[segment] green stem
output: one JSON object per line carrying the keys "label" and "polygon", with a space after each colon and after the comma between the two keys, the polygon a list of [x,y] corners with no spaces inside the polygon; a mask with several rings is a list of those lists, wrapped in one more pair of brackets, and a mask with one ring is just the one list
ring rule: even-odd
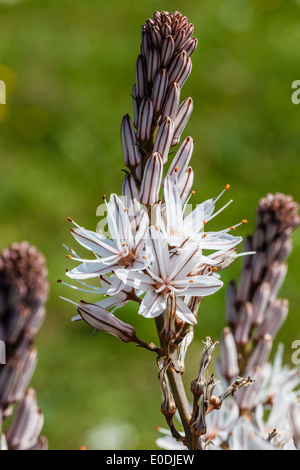
{"label": "green stem", "polygon": [[[173,396],[181,419],[185,434],[186,440],[186,445],[190,451],[192,448],[192,435],[191,430],[189,424],[191,417],[191,412],[189,403],[186,394],[183,383],[181,374],[175,370],[172,365],[168,368],[167,373],[168,377]],[[166,345],[160,335],[163,325],[163,315],[161,315],[155,319],[157,329],[161,345],[165,349]],[[176,351],[170,351],[171,357],[175,365],[177,361]]]}

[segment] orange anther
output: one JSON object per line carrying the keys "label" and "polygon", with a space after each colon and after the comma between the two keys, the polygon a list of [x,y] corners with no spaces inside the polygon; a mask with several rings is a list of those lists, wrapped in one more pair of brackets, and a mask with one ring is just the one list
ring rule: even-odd
{"label": "orange anther", "polygon": [[230,185],[228,183],[225,187],[226,192],[230,187]]}

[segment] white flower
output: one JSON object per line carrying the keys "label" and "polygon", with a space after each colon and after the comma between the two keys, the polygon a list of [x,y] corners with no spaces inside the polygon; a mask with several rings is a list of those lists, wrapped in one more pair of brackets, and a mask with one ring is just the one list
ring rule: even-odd
{"label": "white flower", "polygon": [[235,237],[227,233],[231,229],[215,232],[208,232],[202,233],[206,224],[232,202],[231,200],[217,212],[213,214],[217,202],[222,195],[228,188],[228,185],[217,198],[210,199],[200,204],[191,212],[186,216],[184,216],[187,204],[183,206],[177,186],[170,176],[166,176],[164,186],[164,196],[165,204],[159,203],[156,210],[157,224],[167,240],[170,246],[187,249],[198,246],[202,249],[215,250],[220,250],[216,256],[219,257],[229,250],[231,250],[242,241],[242,237]]}
{"label": "white flower", "polygon": [[186,250],[178,255],[170,251],[166,240],[163,234],[152,225],[149,230],[150,235],[146,242],[146,251],[151,263],[146,259],[146,272],[139,272],[123,269],[117,269],[115,273],[125,284],[132,287],[147,292],[140,305],[139,314],[149,318],[154,318],[161,314],[166,308],[165,296],[168,292],[173,291],[176,297],[176,314],[187,323],[196,324],[196,318],[181,297],[184,296],[196,296],[203,297],[212,294],[221,288],[223,284],[219,279],[212,275],[189,276],[190,272],[199,264],[201,264],[203,257],[200,249],[196,249],[192,251]]}
{"label": "white flower", "polygon": [[128,208],[126,208],[120,198],[113,193],[108,204],[107,202],[107,220],[110,234],[112,239],[107,238],[102,232],[93,232],[80,227],[71,230],[72,234],[77,241],[95,255],[96,259],[86,260],[69,256],[73,259],[81,261],[80,265],[70,271],[67,272],[67,276],[76,279],[86,279],[96,277],[102,274],[110,273],[115,269],[122,267],[126,269],[134,269],[139,270],[144,268],[144,262],[142,258],[144,243],[148,228],[149,223],[147,213],[144,211],[139,228],[135,236],[133,234],[130,221],[128,215]]}

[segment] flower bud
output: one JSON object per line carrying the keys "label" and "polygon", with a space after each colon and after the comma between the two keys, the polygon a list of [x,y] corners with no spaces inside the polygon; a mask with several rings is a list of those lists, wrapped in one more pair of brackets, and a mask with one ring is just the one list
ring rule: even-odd
{"label": "flower bud", "polygon": [[167,89],[168,83],[168,75],[166,70],[162,68],[157,74],[154,80],[151,99],[153,104],[153,109],[154,113],[157,113],[161,111]]}
{"label": "flower bud", "polygon": [[270,304],[267,310],[265,315],[264,320],[259,326],[256,331],[254,335],[254,339],[258,340],[267,334],[271,336],[274,339],[278,331],[284,322],[288,314],[288,300],[274,299]]}
{"label": "flower bud", "polygon": [[177,82],[179,76],[180,77],[181,76],[186,65],[187,60],[187,56],[186,51],[181,52],[175,56],[169,67],[168,71],[169,77],[169,81],[170,85],[173,82]]}
{"label": "flower bud", "polygon": [[116,337],[122,341],[128,343],[135,340],[136,336],[134,328],[130,325],[126,323],[119,319],[109,312],[96,304],[84,303],[77,308],[78,312],[84,321],[91,326],[97,330],[104,331]]}
{"label": "flower bud", "polygon": [[170,35],[165,38],[162,43],[161,58],[161,66],[163,67],[167,67],[172,56],[173,56],[174,50],[174,42],[173,37]]}
{"label": "flower bud", "polygon": [[193,53],[196,48],[198,44],[198,42],[197,38],[190,38],[184,44],[182,49],[186,51],[188,57]]}
{"label": "flower bud", "polygon": [[141,160],[141,155],[138,146],[135,133],[128,113],[122,120],[121,129],[121,140],[124,158],[125,165],[129,168],[134,168],[140,164]]}
{"label": "flower bud", "polygon": [[255,347],[250,357],[247,362],[246,373],[247,374],[249,374],[252,369],[257,366],[262,367],[268,361],[270,353],[272,346],[272,338],[269,334],[265,334],[263,338],[261,338]]}
{"label": "flower bud", "polygon": [[158,49],[154,47],[153,47],[149,50],[147,58],[147,79],[149,84],[152,84],[160,68],[160,55]]}
{"label": "flower bud", "polygon": [[135,81],[136,91],[135,89],[136,97],[137,99],[142,100],[145,96],[147,92],[147,84],[146,67],[146,63],[145,59],[143,55],[139,55],[136,63],[135,72]]}
{"label": "flower bud", "polygon": [[167,117],[160,125],[156,136],[153,148],[153,152],[158,152],[161,156],[164,166],[168,159],[168,155],[174,131],[174,123],[171,118]]}
{"label": "flower bud", "polygon": [[162,112],[162,119],[169,117],[174,120],[176,118],[180,101],[180,89],[177,83],[174,82],[170,87],[168,92]]}
{"label": "flower bud", "polygon": [[191,159],[194,146],[194,141],[191,137],[187,137],[183,142],[180,147],[172,161],[172,162],[168,170],[167,175],[173,176],[173,180],[178,179],[184,174],[188,166]]}
{"label": "flower bud", "polygon": [[253,316],[252,320],[254,325],[259,325],[264,319],[265,315],[265,311],[270,298],[271,291],[269,283],[265,282],[259,285],[256,289],[252,298]]}
{"label": "flower bud", "polygon": [[237,315],[237,319],[235,327],[234,335],[235,341],[238,345],[245,345],[248,341],[251,328],[253,315],[253,311],[251,303],[246,302],[241,308]]}
{"label": "flower bud", "polygon": [[146,141],[150,139],[151,130],[153,115],[153,107],[152,102],[149,98],[145,97],[142,101],[140,106],[139,113],[139,118],[137,132],[136,137],[141,141]]}
{"label": "flower bud", "polygon": [[6,434],[7,443],[9,448],[13,450],[25,450],[29,449],[37,443],[44,422],[43,415],[37,407],[35,391],[33,389],[29,389],[17,409],[12,422]]}
{"label": "flower bud", "polygon": [[230,380],[235,377],[239,374],[239,370],[237,352],[236,345],[231,331],[228,327],[223,330],[222,338],[220,345],[220,356],[221,372],[224,377],[228,380]]}
{"label": "flower bud", "polygon": [[161,184],[163,168],[163,164],[162,159],[159,153],[155,152],[150,155],[147,161],[145,167],[139,196],[140,198],[140,202],[148,207],[154,204],[158,201],[159,197],[159,192]]}
{"label": "flower bud", "polygon": [[179,141],[182,133],[185,127],[192,112],[193,108],[193,102],[192,98],[187,98],[187,99],[183,101],[178,110],[178,112],[174,122],[175,130],[174,129],[174,134],[172,142],[172,146],[176,145]]}

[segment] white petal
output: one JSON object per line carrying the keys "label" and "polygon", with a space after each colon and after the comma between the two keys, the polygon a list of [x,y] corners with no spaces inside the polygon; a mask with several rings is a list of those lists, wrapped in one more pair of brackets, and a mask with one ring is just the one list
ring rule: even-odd
{"label": "white petal", "polygon": [[151,267],[151,271],[158,277],[165,278],[170,269],[170,262],[168,246],[167,242],[165,238],[162,233],[153,226],[151,226],[149,232],[150,236],[146,243],[147,245],[147,251],[150,252],[153,259]]}
{"label": "white petal", "polygon": [[180,195],[175,184],[172,180],[170,176],[167,176],[165,181],[164,194],[166,205],[167,231],[169,235],[178,234],[179,237],[182,233],[183,229],[183,218],[182,205]]}
{"label": "white petal", "polygon": [[140,273],[136,271],[132,272],[131,270],[127,269],[118,269],[114,271],[115,275],[121,279],[124,283],[125,284],[135,288],[143,290],[145,292],[149,290],[149,289],[153,290],[153,286],[155,285],[155,281],[152,280],[150,276],[143,273]]}
{"label": "white petal", "polygon": [[138,255],[141,250],[142,250],[145,243],[146,237],[147,239],[147,234],[149,226],[149,220],[148,213],[144,212],[140,225],[135,238],[135,253]]}
{"label": "white petal", "polygon": [[242,237],[236,237],[226,233],[210,232],[206,233],[206,237],[202,240],[201,244],[201,248],[204,249],[222,249],[226,248],[227,250],[234,247],[242,241]]}
{"label": "white petal", "polygon": [[120,250],[121,250],[122,245],[125,241],[131,249],[133,247],[133,237],[131,228],[130,223],[127,212],[123,203],[119,197],[115,194],[112,194],[109,202],[107,205],[107,219],[110,232],[112,237],[117,243]]}
{"label": "white petal", "polygon": [[142,301],[141,306],[140,304],[139,314],[147,318],[154,318],[161,314],[164,310],[166,306],[165,305],[164,298],[158,294],[152,291],[148,291]]}
{"label": "white petal", "polygon": [[101,274],[112,272],[112,270],[119,268],[119,265],[113,261],[111,264],[105,264],[100,261],[97,262],[92,264],[92,263],[85,262],[81,264],[72,270],[67,272],[66,275],[71,278],[78,279],[86,279],[90,278],[97,277]]}
{"label": "white petal", "polygon": [[168,278],[171,280],[185,279],[186,277],[192,270],[201,260],[201,250],[196,250],[192,252],[189,251],[185,251],[178,255],[173,257],[171,263],[171,273]]}
{"label": "white petal", "polygon": [[103,235],[99,233],[90,231],[82,228],[71,229],[72,234],[78,243],[92,252],[104,257],[111,256],[111,254],[118,254],[117,248],[114,242],[108,239]]}
{"label": "white petal", "polygon": [[107,289],[106,294],[111,296],[114,295],[118,294],[122,289],[124,286],[124,285],[123,281],[119,278],[115,276],[111,277],[112,281],[110,287]]}
{"label": "white petal", "polygon": [[183,290],[185,296],[191,296],[200,297],[210,295],[218,291],[223,285],[222,281],[213,276],[194,276],[183,280],[171,283],[177,288]]}
{"label": "white petal", "polygon": [[187,323],[191,324],[195,324],[197,323],[196,319],[194,315],[188,307],[183,301],[183,300],[178,297],[176,297],[176,313],[181,319]]}

